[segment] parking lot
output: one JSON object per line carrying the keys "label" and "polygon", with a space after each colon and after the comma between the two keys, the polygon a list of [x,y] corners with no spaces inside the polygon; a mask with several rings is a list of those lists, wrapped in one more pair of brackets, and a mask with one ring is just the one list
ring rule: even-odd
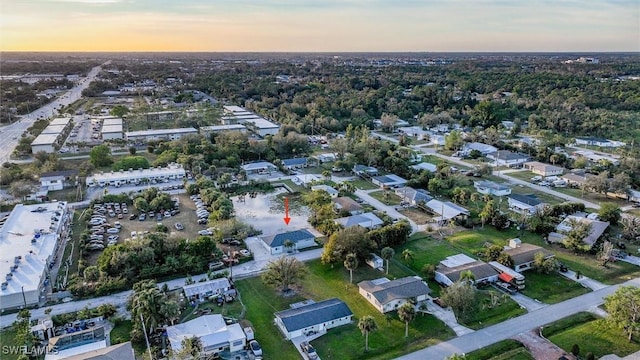
{"label": "parking lot", "polygon": [[[129,214],[138,214],[138,211],[130,204],[128,214],[123,214],[123,220],[116,217],[107,217],[108,224],[114,226],[117,220],[121,225],[120,231],[116,234],[119,236],[118,243],[123,243],[126,239],[131,238],[133,230],[138,234],[143,234],[146,232],[151,232],[156,230],[158,223],[161,223],[168,227],[170,237],[195,239],[198,235],[198,231],[206,229],[206,225],[201,225],[197,224],[197,219],[194,211],[196,207],[186,194],[171,196],[178,198],[180,204],[179,207],[180,213],[170,217],[165,217],[159,222],[155,217],[152,219],[147,217],[143,222],[138,219],[129,220]],[[92,252],[92,264],[96,260],[101,251],[97,250]],[[176,230],[175,223],[181,223],[184,227],[183,231]]]}

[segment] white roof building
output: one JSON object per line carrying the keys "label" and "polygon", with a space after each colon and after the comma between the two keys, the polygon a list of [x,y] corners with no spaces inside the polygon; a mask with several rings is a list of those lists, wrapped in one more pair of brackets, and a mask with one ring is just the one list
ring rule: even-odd
{"label": "white roof building", "polygon": [[451,202],[444,202],[436,199],[432,199],[425,204],[433,213],[440,215],[433,220],[437,221],[446,221],[455,218],[459,216],[467,216],[471,213],[468,210],[462,207]]}
{"label": "white roof building", "polygon": [[32,153],[35,153],[43,151],[47,153],[52,153],[56,151],[58,146],[64,141],[66,129],[71,126],[71,118],[56,118],[50,122],[50,123],[33,141],[31,145]]}
{"label": "white roof building", "polygon": [[183,286],[183,290],[187,298],[190,299],[193,297],[199,298],[225,294],[231,287],[229,280],[226,278],[220,278],[202,282],[197,282],[193,284]]}
{"label": "white roof building", "polygon": [[198,337],[201,341],[203,352],[206,354],[218,353],[224,350],[234,352],[242,350],[246,344],[246,337],[239,323],[226,325],[224,318],[219,314],[205,315],[187,322],[167,327],[166,331],[171,347],[174,352],[179,352],[182,348],[182,342],[185,338]]}
{"label": "white roof building", "polygon": [[87,186],[91,187],[96,186],[119,186],[125,184],[133,183],[138,184],[142,182],[150,182],[174,180],[180,180],[186,176],[186,172],[181,164],[173,163],[164,168],[134,169],[105,173],[96,174],[87,177],[86,182]]}
{"label": "white roof building", "polygon": [[162,129],[148,130],[128,132],[125,133],[127,140],[133,141],[138,140],[148,141],[153,140],[175,140],[179,139],[183,136],[191,134],[196,134],[199,132],[194,128],[177,128],[175,129]]}
{"label": "white roof building", "polygon": [[19,308],[38,304],[44,295],[43,283],[47,272],[61,240],[69,229],[70,218],[66,202],[54,202],[32,205],[18,204],[11,213],[0,230],[0,276],[2,276],[2,286],[0,292],[0,310]]}
{"label": "white roof building", "polygon": [[103,125],[101,129],[101,133],[103,140],[120,139],[124,138],[123,137],[123,127],[122,123],[118,124]]}

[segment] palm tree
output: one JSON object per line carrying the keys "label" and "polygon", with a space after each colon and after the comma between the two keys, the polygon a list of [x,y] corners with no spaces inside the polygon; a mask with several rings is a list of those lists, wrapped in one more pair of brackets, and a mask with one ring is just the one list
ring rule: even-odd
{"label": "palm tree", "polygon": [[291,251],[291,250],[294,246],[294,242],[288,239],[286,240],[285,240],[283,244],[287,251]]}
{"label": "palm tree", "polygon": [[408,263],[409,263],[413,262],[414,258],[414,253],[412,250],[406,249],[402,252],[401,256],[404,261]]}
{"label": "palm tree", "polygon": [[408,337],[408,328],[409,322],[410,322],[415,318],[416,314],[415,308],[413,304],[412,304],[408,302],[403,304],[399,309],[398,307],[398,315],[401,321],[405,322],[405,337]]}
{"label": "palm tree", "polygon": [[160,311],[161,315],[173,325],[178,318],[180,314],[180,310],[179,306],[176,301],[172,300],[165,300],[160,306]]}
{"label": "palm tree", "polygon": [[389,247],[386,247],[381,250],[381,256],[386,262],[386,274],[390,273],[389,272],[389,261],[395,254],[395,252],[393,248]]}
{"label": "palm tree", "polygon": [[357,257],[354,253],[350,253],[346,255],[344,262],[344,266],[350,273],[350,283],[354,282],[353,281],[353,277],[352,275],[354,268],[355,270],[358,266],[358,261]]}
{"label": "palm tree", "polygon": [[369,332],[373,331],[377,329],[377,325],[373,317],[369,315],[367,315],[359,319],[358,326],[358,327],[365,336],[365,351],[368,351],[368,338]]}

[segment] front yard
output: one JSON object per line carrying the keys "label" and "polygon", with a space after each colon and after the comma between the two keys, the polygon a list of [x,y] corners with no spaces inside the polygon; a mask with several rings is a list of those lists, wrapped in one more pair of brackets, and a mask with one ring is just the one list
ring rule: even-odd
{"label": "front yard", "polygon": [[[431,315],[418,315],[409,326],[409,339],[404,339],[404,325],[395,314],[385,315],[381,314],[358,293],[357,282],[383,277],[385,274],[371,268],[365,264],[361,264],[354,272],[354,283],[349,285],[349,272],[340,265],[324,265],[316,260],[307,263],[310,272],[301,285],[296,296],[284,298],[274,290],[265,286],[260,278],[241,280],[236,283],[241,294],[245,294],[242,299],[248,309],[246,319],[255,327],[257,339],[261,342],[267,357],[282,359],[299,359],[298,353],[273,324],[273,313],[288,308],[289,304],[309,298],[317,301],[336,297],[346,302],[354,314],[353,324],[333,329],[320,338],[312,342],[322,359],[333,359],[392,358],[404,353],[416,350],[449,338],[453,336],[453,332]],[[357,325],[358,318],[372,314],[379,328],[370,334],[369,339],[370,352],[364,353],[364,339]],[[389,279],[413,274],[410,270],[392,263]]]}
{"label": "front yard", "polygon": [[465,360],[534,360],[529,351],[525,348],[523,344],[515,340],[510,339],[504,340],[489,346],[466,354]]}
{"label": "front yard", "polygon": [[402,199],[392,191],[390,190],[379,190],[381,191],[377,191],[369,193],[370,196],[379,201],[387,205],[398,205],[401,203]]}
{"label": "front yard", "polygon": [[621,357],[640,351],[640,343],[636,338],[631,342],[628,341],[622,330],[614,328],[607,323],[602,319],[597,318],[590,314],[580,313],[568,318],[563,319],[551,325],[545,330],[544,335],[551,341],[566,351],[570,352],[574,344],[578,344],[582,357],[589,352],[594,354],[597,359],[608,354],[615,354]]}
{"label": "front yard", "polygon": [[461,324],[470,328],[476,330],[495,324],[499,323],[526,313],[527,311],[519,306],[518,304],[506,295],[495,290],[478,290],[476,297],[477,309],[471,318],[461,323]]}
{"label": "front yard", "polygon": [[[574,281],[568,279],[558,273],[546,274],[537,273],[533,269],[524,273],[525,279],[525,288],[521,294],[548,304],[553,304],[590,292],[591,290]],[[562,290],[560,293],[558,289]]]}
{"label": "front yard", "polygon": [[419,209],[415,207],[408,207],[398,211],[402,214],[419,225],[427,224],[432,221],[432,217],[424,211]]}
{"label": "front yard", "polygon": [[358,177],[354,179],[346,182],[348,182],[354,185],[357,189],[366,190],[371,190],[378,189],[378,187],[371,182]]}

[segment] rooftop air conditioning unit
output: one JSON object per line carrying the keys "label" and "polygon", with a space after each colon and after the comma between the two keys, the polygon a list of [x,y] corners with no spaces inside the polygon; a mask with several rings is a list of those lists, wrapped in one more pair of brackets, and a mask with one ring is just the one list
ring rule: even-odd
{"label": "rooftop air conditioning unit", "polygon": [[4,290],[6,290],[8,286],[8,282],[3,282],[1,285],[1,289]]}
{"label": "rooftop air conditioning unit", "polygon": [[37,240],[36,238],[32,238],[31,241],[32,244],[35,244]]}
{"label": "rooftop air conditioning unit", "polygon": [[8,273],[7,275],[6,273],[5,279],[6,277],[6,281],[10,281],[13,277],[13,274],[12,273]]}
{"label": "rooftop air conditioning unit", "polygon": [[16,264],[20,263],[20,262],[22,258],[22,256],[16,256],[14,259],[14,263]]}
{"label": "rooftop air conditioning unit", "polygon": [[13,272],[17,271],[17,270],[19,266],[20,265],[16,264],[10,267],[12,273]]}

